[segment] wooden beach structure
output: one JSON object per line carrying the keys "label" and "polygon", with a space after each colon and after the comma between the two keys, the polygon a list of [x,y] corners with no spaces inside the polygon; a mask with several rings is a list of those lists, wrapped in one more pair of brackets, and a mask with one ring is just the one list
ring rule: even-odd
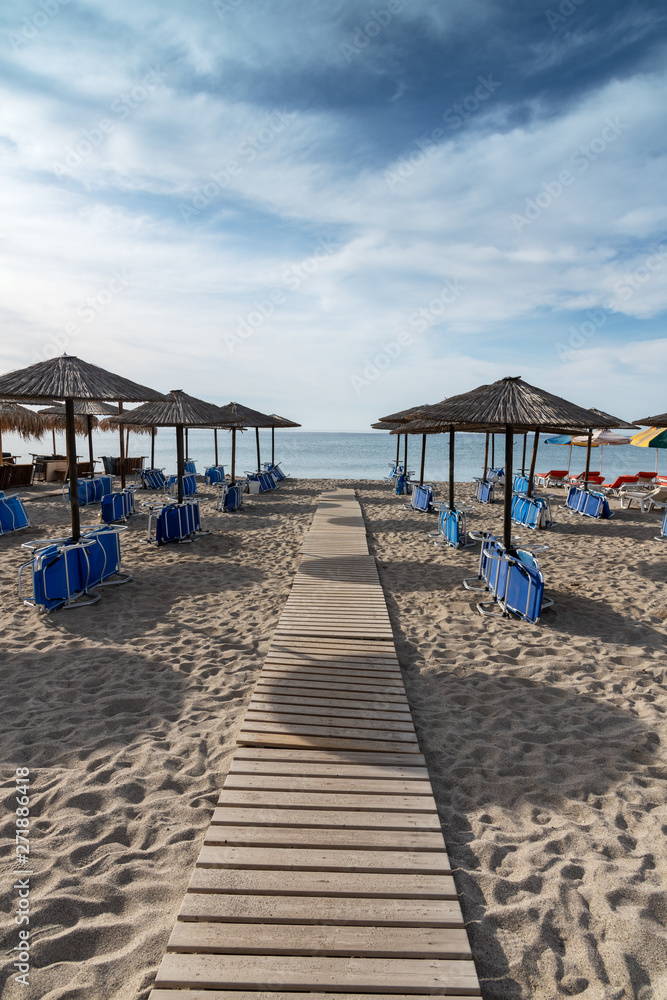
{"label": "wooden beach structure", "polygon": [[301,1000],[310,993],[314,1000],[422,996],[477,997],[481,995],[425,763],[417,743],[374,557],[369,554],[363,517],[352,489],[323,492],[302,549],[302,560],[242,724],[236,751],[149,1000]]}

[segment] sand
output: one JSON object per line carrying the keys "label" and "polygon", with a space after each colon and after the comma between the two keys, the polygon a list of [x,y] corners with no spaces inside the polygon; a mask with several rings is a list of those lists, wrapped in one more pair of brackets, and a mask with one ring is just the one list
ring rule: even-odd
{"label": "sand", "polygon": [[[141,544],[146,519],[137,517],[123,536],[123,568],[134,575],[133,583],[103,591],[103,600],[93,607],[41,616],[17,601],[16,579],[23,539],[64,535],[68,508],[55,497],[30,502],[31,529],[0,538],[0,600],[3,606],[1,745],[4,789],[13,786],[15,767],[30,767],[32,787],[31,986],[5,982],[11,971],[8,958],[2,968],[3,998],[145,1000],[167,941],[234,749],[234,739],[298,563],[299,546],[322,488],[356,485],[380,570],[420,743],[426,756],[486,1000],[543,1000],[576,995],[589,1000],[659,1000],[667,996],[666,687],[667,588],[664,583],[667,548],[655,539],[660,518],[613,504],[615,518],[597,523],[560,509],[555,528],[536,534],[523,529],[523,540],[551,545],[540,559],[555,606],[537,625],[479,617],[460,579],[475,575],[479,550],[438,549],[428,537],[436,517],[408,512],[387,485],[328,481],[287,482],[277,493],[250,498],[247,510],[223,516],[202,503],[203,526],[214,530],[194,544],[158,549]],[[4,956],[17,943],[16,896],[5,851],[2,883]],[[476,508],[469,527],[498,529],[502,515],[499,506]],[[5,790],[2,835],[13,837],[13,795]],[[84,512],[84,523],[95,522],[94,508]]]}

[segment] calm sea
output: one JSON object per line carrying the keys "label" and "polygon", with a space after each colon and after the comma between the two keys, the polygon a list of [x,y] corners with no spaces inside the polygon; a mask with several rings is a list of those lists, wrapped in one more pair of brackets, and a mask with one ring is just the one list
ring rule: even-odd
{"label": "calm sea", "polygon": [[[383,432],[356,433],[277,430],[275,434],[276,459],[281,462],[284,471],[297,478],[378,479],[387,474],[388,464],[396,456],[396,439]],[[602,457],[598,447],[593,451],[591,469],[598,470],[601,458],[606,480],[620,474],[655,469],[656,450],[625,445],[604,447]],[[484,452],[484,435],[460,433],[456,437],[456,455],[455,474],[457,481],[468,481],[481,474]],[[448,476],[448,435],[430,435],[426,444],[425,480],[446,481]],[[189,435],[189,456],[195,459],[199,473],[214,461],[213,430],[190,430]],[[164,428],[157,432],[155,452],[156,464],[167,472],[176,471],[175,430]],[[538,450],[537,472],[567,467],[570,455],[569,447],[541,443]],[[255,432],[237,433],[237,473],[254,469],[256,465]],[[28,459],[31,451],[44,453],[51,450],[51,434],[47,433],[41,443],[21,441],[13,435],[3,435],[3,449]],[[119,450],[117,434],[94,433],[94,456],[117,455]],[[422,437],[411,436],[408,441],[408,467],[419,474]],[[133,456],[150,455],[150,437],[130,434],[129,454]],[[219,460],[229,469],[232,436],[226,431],[218,431]],[[577,474],[585,468],[585,448],[573,447],[570,469]],[[260,430],[261,461],[271,458],[271,431]],[[496,466],[503,466],[504,439],[497,434],[495,452]],[[515,437],[515,469],[521,466],[523,437]],[[659,452],[659,471],[667,475],[667,455],[664,449]],[[79,454],[84,460],[88,454],[88,440],[78,437]],[[56,434],[58,452],[64,451],[64,435]],[[533,437],[529,434],[526,461],[529,466]],[[401,439],[401,460],[403,455],[403,439]]]}

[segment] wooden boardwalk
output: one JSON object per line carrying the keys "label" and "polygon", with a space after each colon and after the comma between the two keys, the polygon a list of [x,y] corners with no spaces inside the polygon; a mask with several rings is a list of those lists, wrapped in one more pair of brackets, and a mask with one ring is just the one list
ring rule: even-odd
{"label": "wooden boardwalk", "polygon": [[374,558],[369,555],[361,510],[351,489],[323,493],[311,528],[303,543],[303,558],[243,722],[236,752],[149,1000],[302,1000],[308,992],[317,1000],[442,995],[453,997],[481,996],[430,785],[413,726]]}

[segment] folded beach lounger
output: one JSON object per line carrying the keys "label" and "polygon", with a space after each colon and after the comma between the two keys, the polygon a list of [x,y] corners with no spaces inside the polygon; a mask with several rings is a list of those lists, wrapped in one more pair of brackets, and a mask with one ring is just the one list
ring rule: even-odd
{"label": "folded beach lounger", "polygon": [[667,540],[667,508],[666,506],[664,513],[661,525],[661,532],[659,536],[655,536],[656,540]]}
{"label": "folded beach lounger", "polygon": [[5,496],[4,492],[0,492],[0,534],[4,534],[10,532],[21,529],[30,525],[30,522],[22,500],[18,494],[14,494],[9,497]]}
{"label": "folded beach lounger", "polygon": [[555,486],[563,486],[568,476],[568,470],[551,470],[548,472],[535,475],[535,482],[539,485],[546,487]]}
{"label": "folded beach lounger", "polygon": [[390,462],[388,464],[391,470],[388,476],[383,480],[388,483],[396,481],[397,478],[403,473],[404,469],[402,464],[398,463]]}
{"label": "folded beach lounger", "polygon": [[185,460],[184,463],[183,470],[184,474],[189,475],[196,475],[197,472],[194,460]]}
{"label": "folded beach lounger", "polygon": [[[60,607],[78,607],[94,603],[101,598],[92,588],[129,582],[132,578],[129,574],[121,575],[121,554],[118,534],[123,528],[104,526],[85,530],[78,542],[74,543],[69,539],[60,539],[25,543],[23,547],[33,552],[31,560],[19,568],[19,595],[25,604],[37,607],[44,613]],[[32,572],[32,597],[25,597],[23,590],[23,573],[29,566]]]}
{"label": "folded beach lounger", "polygon": [[568,508],[585,516],[598,519],[610,519],[613,515],[610,509],[608,499],[601,493],[591,491],[587,491],[578,486],[571,486],[569,490],[565,506]]}
{"label": "folded beach lounger", "polygon": [[406,509],[415,510],[422,512],[428,512],[432,505],[434,493],[434,486],[431,484],[414,485],[412,489],[411,502],[403,505]]}
{"label": "folded beach lounger", "polygon": [[209,534],[201,529],[201,525],[199,503],[195,501],[187,501],[182,503],[169,503],[153,510],[149,516],[147,536],[145,540],[158,546],[173,542],[191,542],[197,534]]}
{"label": "folded beach lounger", "polygon": [[477,500],[481,503],[495,503],[494,483],[487,480],[478,479],[477,482],[476,493],[475,495]]}
{"label": "folded beach lounger", "polygon": [[[187,474],[183,476],[182,485],[182,494],[184,498],[192,497],[197,494],[197,486],[195,474]],[[170,475],[168,482],[169,492],[171,496],[176,496],[178,488],[178,477],[175,475]]]}
{"label": "folded beach lounger", "polygon": [[429,537],[433,537],[436,544],[450,546],[457,549],[470,546],[475,544],[475,540],[468,538],[467,529],[466,512],[473,508],[458,508],[450,509],[446,503],[440,502],[435,506],[439,510],[438,531],[429,533]]}
{"label": "folded beach lounger", "polygon": [[[78,479],[78,497],[80,506],[86,506],[95,503],[101,502],[102,498],[112,492],[112,477],[107,475],[89,479]],[[63,496],[68,502],[70,498],[70,487],[68,485],[63,487]]]}
{"label": "folded beach lounger", "polygon": [[139,474],[143,488],[154,490],[166,490],[168,485],[162,469],[152,469],[140,470]]}
{"label": "folded beach lounger", "polygon": [[243,484],[230,485],[220,484],[218,497],[216,503],[216,509],[225,512],[233,512],[242,506],[243,498]]}
{"label": "folded beach lounger", "polygon": [[225,471],[223,466],[213,466],[206,469],[204,475],[205,480],[208,485],[213,485],[218,483],[225,482]]}
{"label": "folded beach lounger", "polygon": [[269,462],[267,463],[263,463],[263,467],[264,471],[272,475],[277,483],[289,477],[288,475],[284,473],[278,463],[273,464]]}
{"label": "folded beach lounger", "polygon": [[515,493],[512,498],[511,513],[511,520],[515,523],[532,529],[545,528],[552,526],[554,522],[552,517],[549,497],[528,497],[520,493]]}
{"label": "folded beach lounger", "polygon": [[505,474],[503,468],[496,468],[494,469],[488,469],[486,479],[491,482],[498,483],[504,486],[505,480]]}
{"label": "folded beach lounger", "polygon": [[396,479],[396,484],[395,493],[398,495],[409,495],[412,493],[413,485],[410,481],[409,477],[414,474],[414,470],[407,473],[400,472]]}
{"label": "folded beach lounger", "polygon": [[513,493],[525,494],[529,487],[529,481],[528,477],[519,474],[514,477],[513,486]]}
{"label": "folded beach lounger", "polygon": [[470,532],[470,538],[476,541],[480,540],[482,544],[477,577],[467,578],[462,581],[465,589],[480,593],[489,592],[495,597],[504,596],[507,573],[507,564],[497,557],[505,552],[504,546],[490,532]]}
{"label": "folded beach lounger", "polygon": [[264,472],[260,473],[246,472],[248,487],[250,493],[257,494],[269,491],[276,488],[276,483],[272,475]]}
{"label": "folded beach lounger", "polygon": [[101,512],[102,520],[108,524],[119,521],[124,521],[129,517],[135,513],[135,489],[125,489],[125,490],[109,494],[101,499]]}
{"label": "folded beach lounger", "polygon": [[500,610],[500,616],[507,617],[511,614],[531,623],[537,623],[543,610],[553,605],[553,600],[544,597],[544,579],[534,555],[526,550],[518,550],[514,553],[502,552],[493,552],[490,557],[494,561],[507,563],[507,567],[503,593],[495,595],[495,602],[481,602],[477,604],[478,611],[485,616],[498,616],[497,606]]}

